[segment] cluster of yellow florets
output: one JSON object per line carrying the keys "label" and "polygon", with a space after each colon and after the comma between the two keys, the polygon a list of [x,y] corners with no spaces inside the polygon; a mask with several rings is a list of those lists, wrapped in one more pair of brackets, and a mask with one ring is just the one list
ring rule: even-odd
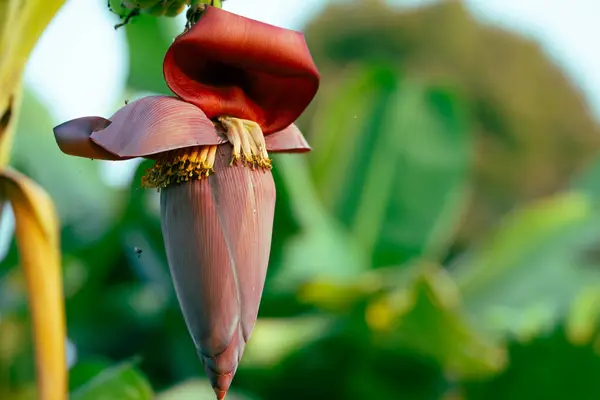
{"label": "cluster of yellow florets", "polygon": [[180,149],[164,153],[147,172],[142,179],[142,186],[146,188],[155,188],[162,189],[173,183],[182,183],[194,179],[201,179],[209,176],[215,170],[213,169],[217,146],[200,146],[198,147]]}
{"label": "cluster of yellow florets", "polygon": [[[196,179],[207,178],[214,170],[215,159],[217,150],[217,145],[206,145],[179,149],[166,152],[161,154],[154,164],[142,179],[142,187],[164,189],[169,185],[181,183]],[[252,121],[229,117],[222,117],[218,119],[224,130],[224,134],[227,138],[231,147],[231,165],[239,163],[247,168],[268,170],[272,168],[271,161],[267,152],[265,138],[259,125]]]}

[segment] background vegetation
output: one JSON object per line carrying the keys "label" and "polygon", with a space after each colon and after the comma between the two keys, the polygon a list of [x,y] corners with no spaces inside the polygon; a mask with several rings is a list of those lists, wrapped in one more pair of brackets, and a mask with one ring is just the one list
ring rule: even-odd
{"label": "background vegetation", "polygon": [[[306,27],[307,41],[323,77],[323,89],[299,123],[315,150],[308,156],[282,155],[273,160],[278,196],[270,267],[259,320],[228,399],[532,399],[600,399],[600,338],[597,331],[600,312],[600,191],[599,126],[570,82],[531,41],[479,23],[456,1],[404,13],[373,0],[368,6],[352,4],[331,6]],[[174,297],[162,242],[156,192],[140,190],[140,176],[150,164],[141,163],[127,190],[108,186],[99,176],[98,163],[64,156],[56,146],[50,130],[56,123],[31,91],[26,90],[11,164],[41,184],[53,197],[60,213],[68,335],[76,355],[69,382],[75,398],[150,399],[154,391],[160,400],[213,398]],[[14,242],[0,265],[0,399],[31,399],[34,375],[29,315]],[[173,21],[141,17],[126,28],[131,60],[126,99],[149,92],[168,93],[161,76],[161,59],[174,31]]]}

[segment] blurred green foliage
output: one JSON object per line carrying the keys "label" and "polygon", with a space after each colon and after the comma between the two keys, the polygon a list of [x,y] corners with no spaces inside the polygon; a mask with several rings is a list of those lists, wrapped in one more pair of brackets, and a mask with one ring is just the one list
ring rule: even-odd
{"label": "blurred green foliage", "polygon": [[[600,236],[600,158],[596,159],[598,129],[575,89],[534,44],[476,21],[454,1],[409,12],[390,9],[377,0],[361,6],[340,5],[329,7],[307,30],[310,47],[323,74],[323,90],[300,122],[314,149],[309,156],[284,155],[274,157],[274,173],[278,193],[271,260],[259,320],[233,384],[231,399],[432,399],[565,399],[596,399],[600,394],[600,335],[600,259],[596,249]],[[186,330],[172,288],[161,237],[156,192],[140,190],[140,178],[150,162],[143,161],[126,189],[106,185],[98,171],[98,162],[63,156],[53,142],[50,129],[55,123],[30,91],[24,103],[13,164],[47,188],[57,203],[61,216],[69,339],[77,348],[77,361],[70,371],[73,399],[150,399],[155,391],[158,400],[210,398],[214,397]],[[13,243],[0,267],[0,399],[30,399],[33,372],[26,305]],[[175,31],[172,22],[141,17],[126,28],[130,52],[129,94],[166,91],[157,63]],[[589,159],[592,164],[574,176]]]}
{"label": "blurred green foliage", "polygon": [[[451,86],[457,88],[468,104],[471,116],[469,132],[474,139],[470,173],[471,194],[467,212],[453,241],[457,252],[469,245],[471,238],[489,229],[509,210],[522,203],[564,189],[566,180],[592,160],[600,146],[599,127],[592,117],[582,96],[565,75],[536,43],[501,29],[478,22],[465,8],[460,1],[450,0],[404,12],[391,10],[384,0],[366,0],[359,7],[342,2],[329,8],[305,28],[310,50],[324,76],[319,99],[336,95],[341,80],[348,79],[346,71],[353,66],[371,62],[385,62],[394,66],[408,78],[434,85]],[[304,116],[304,122],[312,121],[314,113],[320,109],[322,102],[316,101]],[[317,129],[305,129],[311,139],[316,140]]]}

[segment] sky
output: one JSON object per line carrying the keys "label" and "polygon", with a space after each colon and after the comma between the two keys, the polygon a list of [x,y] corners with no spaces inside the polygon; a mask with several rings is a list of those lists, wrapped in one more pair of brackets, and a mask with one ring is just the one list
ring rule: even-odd
{"label": "sky", "polygon": [[[68,0],[48,27],[35,48],[26,67],[25,80],[38,94],[58,123],[69,119],[91,115],[109,116],[113,114],[124,87],[127,60],[125,56],[127,49],[123,31],[113,29],[117,17],[107,11],[106,0]],[[537,40],[554,60],[566,70],[573,80],[583,91],[600,121],[600,47],[597,41],[600,36],[600,25],[596,22],[600,14],[600,0],[465,0],[466,5],[482,20],[510,28]],[[326,5],[326,0],[227,0],[224,7],[228,10],[261,21],[292,29],[299,29]],[[118,186],[127,184],[137,161],[116,163],[104,162],[99,164],[108,183]],[[419,6],[432,0],[389,0],[389,2],[406,6]],[[0,237],[7,237],[4,233],[13,225],[10,217],[0,221]],[[3,245],[0,239],[0,259]]]}

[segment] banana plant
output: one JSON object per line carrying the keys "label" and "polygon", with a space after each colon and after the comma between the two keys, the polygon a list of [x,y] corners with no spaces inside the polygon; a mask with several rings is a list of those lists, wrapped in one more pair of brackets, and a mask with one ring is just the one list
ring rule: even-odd
{"label": "banana plant", "polygon": [[7,168],[10,152],[21,100],[21,83],[24,66],[37,40],[65,0],[0,0],[0,208],[6,200],[11,204],[16,219],[16,238],[26,283],[34,329],[34,344],[36,349],[37,395],[40,400],[59,400],[67,398],[67,375],[65,341],[65,316],[62,287],[58,221],[53,202],[43,188],[22,174]]}

